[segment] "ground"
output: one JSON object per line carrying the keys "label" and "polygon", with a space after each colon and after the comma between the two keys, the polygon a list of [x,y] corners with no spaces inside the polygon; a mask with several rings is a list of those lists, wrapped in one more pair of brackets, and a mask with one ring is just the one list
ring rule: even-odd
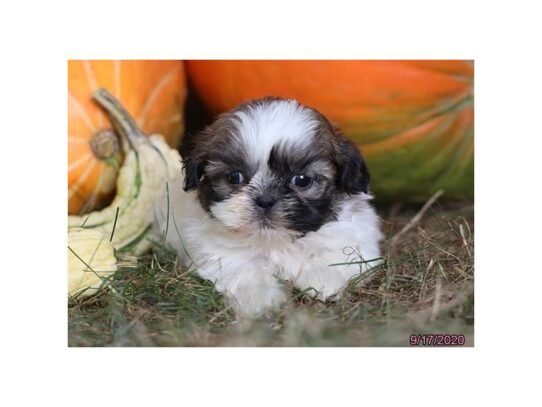
{"label": "ground", "polygon": [[306,294],[289,287],[291,300],[280,312],[254,321],[237,320],[221,295],[215,291],[211,284],[198,278],[192,271],[179,268],[174,256],[164,248],[157,245],[152,253],[137,260],[127,259],[111,281],[110,287],[87,299],[70,299],[68,310],[68,346],[410,346],[410,334],[464,334],[465,346],[474,346],[474,206],[467,204],[443,206],[437,202],[421,214],[420,207],[378,206],[386,236],[382,246],[385,263],[372,274],[360,288],[353,281],[340,301],[324,303],[313,300]]}

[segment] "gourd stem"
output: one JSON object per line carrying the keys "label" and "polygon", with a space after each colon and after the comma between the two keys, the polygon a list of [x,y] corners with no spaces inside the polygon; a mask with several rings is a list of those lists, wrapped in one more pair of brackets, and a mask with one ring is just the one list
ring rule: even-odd
{"label": "gourd stem", "polygon": [[130,150],[137,150],[137,146],[142,143],[148,141],[146,136],[120,102],[107,90],[103,88],[99,88],[93,94],[93,98],[106,112],[110,118],[114,128],[119,134],[123,143],[123,149],[127,152]]}
{"label": "gourd stem", "polygon": [[118,137],[115,131],[111,129],[103,129],[94,134],[90,141],[90,145],[95,156],[96,157],[101,160],[109,160],[116,156],[119,152],[120,148]]}

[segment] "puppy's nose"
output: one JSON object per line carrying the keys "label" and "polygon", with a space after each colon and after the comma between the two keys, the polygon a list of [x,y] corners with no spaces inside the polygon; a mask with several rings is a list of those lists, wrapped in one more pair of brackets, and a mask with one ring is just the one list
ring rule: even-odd
{"label": "puppy's nose", "polygon": [[276,203],[276,199],[272,196],[268,195],[264,195],[259,197],[256,199],[256,204],[262,208],[265,209],[269,209]]}

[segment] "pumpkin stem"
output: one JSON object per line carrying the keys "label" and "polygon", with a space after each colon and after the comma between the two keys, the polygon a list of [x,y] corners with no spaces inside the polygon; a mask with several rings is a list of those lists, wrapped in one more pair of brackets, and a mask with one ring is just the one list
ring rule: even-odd
{"label": "pumpkin stem", "polygon": [[149,140],[138,126],[135,121],[117,99],[107,90],[103,88],[99,88],[93,94],[93,98],[106,112],[109,116],[115,130],[120,134],[123,145],[124,152],[131,150],[137,150],[138,145]]}

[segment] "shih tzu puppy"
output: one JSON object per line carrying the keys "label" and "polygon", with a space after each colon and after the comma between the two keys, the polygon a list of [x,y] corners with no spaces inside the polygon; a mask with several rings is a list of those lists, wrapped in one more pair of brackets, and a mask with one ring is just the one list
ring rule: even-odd
{"label": "shih tzu puppy", "polygon": [[279,280],[289,280],[298,288],[322,300],[337,297],[350,279],[378,264],[380,233],[378,217],[369,202],[371,197],[368,193],[369,171],[356,146],[339,132],[322,114],[295,101],[277,98],[265,98],[245,103],[222,115],[201,133],[185,137],[181,149],[183,172],[178,184],[170,185],[167,200],[160,203],[160,233],[166,233],[166,242],[176,250],[185,267],[193,264],[202,278],[212,281],[241,314],[256,316],[276,308],[287,299]]}

